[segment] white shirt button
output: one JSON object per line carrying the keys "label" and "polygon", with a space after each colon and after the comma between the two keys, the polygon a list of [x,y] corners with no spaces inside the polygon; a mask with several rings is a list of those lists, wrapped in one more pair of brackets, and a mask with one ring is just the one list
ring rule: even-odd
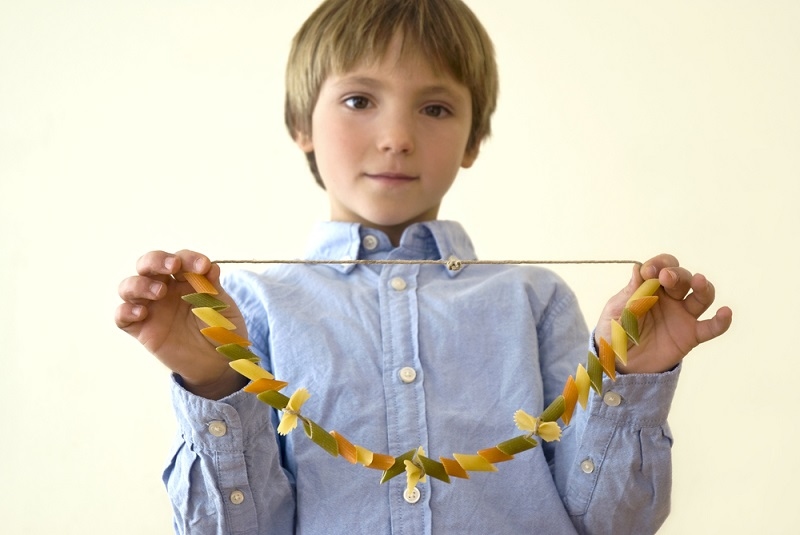
{"label": "white shirt button", "polygon": [[244,493],[238,490],[236,490],[232,492],[230,496],[230,500],[233,504],[237,505],[242,504],[245,498]]}
{"label": "white shirt button", "polygon": [[394,277],[390,282],[391,287],[395,290],[397,291],[401,291],[405,290],[407,286],[406,282],[402,278],[398,277]]}
{"label": "white shirt button", "polygon": [[416,372],[413,368],[409,367],[404,367],[399,371],[399,375],[401,379],[404,383],[410,383],[414,381],[416,377]]}
{"label": "white shirt button", "polygon": [[362,243],[365,249],[372,251],[378,246],[379,242],[378,238],[373,235],[366,235],[363,239]]}
{"label": "white shirt button", "polygon": [[224,436],[227,432],[227,428],[226,424],[222,421],[213,421],[208,424],[208,429],[211,434],[216,437],[220,437]]}
{"label": "white shirt button", "polygon": [[593,473],[595,466],[592,460],[591,459],[587,459],[580,463],[580,465],[581,469],[584,473],[589,474]]}
{"label": "white shirt button", "polygon": [[407,488],[403,493],[403,496],[406,502],[410,504],[414,504],[418,502],[421,496],[420,492],[415,486],[409,493]]}
{"label": "white shirt button", "polygon": [[616,407],[620,405],[622,401],[622,397],[618,393],[611,391],[604,393],[603,399],[604,403],[609,406]]}

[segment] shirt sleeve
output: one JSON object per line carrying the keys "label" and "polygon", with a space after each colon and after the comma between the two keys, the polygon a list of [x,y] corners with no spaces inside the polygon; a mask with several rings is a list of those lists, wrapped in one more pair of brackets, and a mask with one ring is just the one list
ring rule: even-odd
{"label": "shirt sleeve", "polygon": [[586,410],[578,408],[574,422],[565,429],[561,444],[555,450],[554,477],[566,508],[578,532],[584,534],[600,534],[605,533],[646,535],[656,532],[669,514],[671,489],[671,456],[672,436],[666,419],[677,384],[680,368],[660,374],[635,374],[618,376],[616,380],[604,379],[602,397],[593,392]]}
{"label": "shirt sleeve", "polygon": [[[680,366],[667,373],[618,375],[615,382],[605,377],[601,396],[591,389],[589,403],[585,410],[578,405],[569,426],[565,427],[560,442],[542,444],[561,499],[578,533],[585,534],[647,535],[656,532],[669,514],[671,487],[671,451],[672,441],[667,418],[680,373]],[[562,391],[566,378],[574,373],[578,361],[585,366],[588,351],[594,353],[593,334],[587,332],[585,321],[573,293],[562,283],[552,297],[538,327],[545,402],[549,402]]]}
{"label": "shirt sleeve", "polygon": [[266,534],[287,535],[293,533],[294,501],[292,483],[280,463],[281,455],[270,408],[253,396],[241,391],[216,402],[195,396],[181,386],[179,377],[173,376],[172,399],[178,426],[178,436],[163,477],[173,508],[175,534],[207,535],[238,534],[257,535]]}

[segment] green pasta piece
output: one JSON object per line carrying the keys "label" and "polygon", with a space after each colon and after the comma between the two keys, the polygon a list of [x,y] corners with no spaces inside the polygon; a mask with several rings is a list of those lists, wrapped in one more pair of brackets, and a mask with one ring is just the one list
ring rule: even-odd
{"label": "green pasta piece", "polygon": [[418,456],[418,457],[426,475],[444,482],[446,483],[450,483],[450,479],[443,464],[421,455]]}
{"label": "green pasta piece", "polygon": [[334,457],[338,457],[339,453],[338,449],[338,445],[334,437],[316,423],[306,418],[302,418],[304,429],[306,434],[312,441]]}
{"label": "green pasta piece", "polygon": [[536,440],[526,435],[521,435],[509,440],[508,440],[496,445],[496,448],[506,455],[515,455],[522,452],[536,447],[538,443]]}
{"label": "green pasta piece", "polygon": [[587,372],[589,376],[591,386],[598,394],[602,394],[602,386],[603,370],[599,358],[590,352],[588,355]]}
{"label": "green pasta piece", "polygon": [[206,307],[211,308],[217,311],[223,310],[229,307],[226,303],[207,293],[193,293],[182,296],[182,299],[196,307]]}
{"label": "green pasta piece", "polygon": [[266,391],[259,394],[257,396],[259,400],[271,406],[276,409],[281,410],[285,409],[289,402],[290,398],[276,391],[269,390],[271,391]]}
{"label": "green pasta piece", "polygon": [[565,400],[563,395],[558,395],[551,403],[542,413],[540,417],[542,421],[549,422],[555,421],[564,413],[565,407]]}
{"label": "green pasta piece", "polygon": [[412,460],[417,450],[414,449],[396,458],[393,466],[386,470],[383,474],[380,482],[381,484],[405,472],[405,467],[404,460]]}
{"label": "green pasta piece", "polygon": [[639,344],[639,330],[638,319],[634,313],[629,309],[625,307],[620,318],[620,323],[629,338],[637,345]]}
{"label": "green pasta piece", "polygon": [[231,360],[247,359],[258,363],[259,357],[247,349],[234,343],[217,346],[216,350],[227,357]]}

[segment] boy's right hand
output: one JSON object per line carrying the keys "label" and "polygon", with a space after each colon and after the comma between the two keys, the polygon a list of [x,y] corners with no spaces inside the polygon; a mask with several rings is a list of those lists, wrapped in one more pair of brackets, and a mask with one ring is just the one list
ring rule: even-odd
{"label": "boy's right hand", "polygon": [[205,256],[195,252],[185,250],[172,254],[161,251],[150,251],[139,259],[136,266],[137,275],[124,279],[119,286],[119,294],[124,302],[117,307],[115,314],[116,326],[134,337],[169,368],[182,377],[185,388],[197,395],[211,399],[219,399],[237,391],[247,384],[247,380],[228,365],[228,359],[217,352],[213,343],[199,332],[206,325],[191,312],[191,307],[181,296],[195,292],[181,274],[187,271],[202,274],[221,292],[216,297],[230,305],[222,314],[236,325],[238,334],[247,338],[243,317],[229,296],[219,288],[220,269]]}

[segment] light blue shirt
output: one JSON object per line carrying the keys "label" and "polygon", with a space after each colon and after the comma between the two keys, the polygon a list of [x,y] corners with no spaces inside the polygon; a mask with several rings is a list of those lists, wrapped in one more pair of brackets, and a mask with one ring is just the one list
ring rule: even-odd
{"label": "light blue shirt", "polygon": [[[243,312],[253,349],[276,378],[290,383],[286,395],[303,386],[312,393],[301,412],[322,426],[372,451],[398,456],[422,445],[428,458],[451,457],[454,452],[472,454],[521,434],[512,418],[518,408],[536,416],[561,391],[567,378],[586,357],[590,337],[574,294],[556,274],[540,267],[504,265],[468,265],[455,272],[441,265],[398,264],[372,265],[276,265],[259,274],[238,270],[222,282]],[[174,506],[176,532],[196,534],[405,534],[645,534],[655,532],[668,514],[671,483],[671,437],[666,420],[680,371],[661,374],[624,376],[604,383],[605,399],[594,394],[587,410],[578,409],[560,442],[534,448],[496,465],[498,472],[472,472],[468,480],[452,478],[450,484],[428,478],[415,504],[404,499],[405,473],[380,485],[381,472],[334,458],[306,437],[301,426],[284,438],[275,432],[279,414],[252,395],[241,391],[217,402],[195,397],[175,382],[173,396],[180,436],[163,478]],[[315,232],[307,259],[476,259],[472,244],[459,224],[443,220],[409,226],[396,249],[383,233],[356,224],[335,222],[321,224]]]}

